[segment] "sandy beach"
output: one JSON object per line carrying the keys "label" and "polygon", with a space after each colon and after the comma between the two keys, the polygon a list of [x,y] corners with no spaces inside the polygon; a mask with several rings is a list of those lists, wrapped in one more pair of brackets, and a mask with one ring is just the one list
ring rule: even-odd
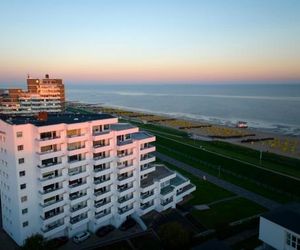
{"label": "sandy beach", "polygon": [[195,139],[208,140],[219,140],[232,143],[265,152],[271,152],[277,154],[300,159],[300,138],[272,133],[263,132],[256,129],[246,128],[239,128],[220,125],[204,122],[206,121],[197,121],[178,118],[128,110],[108,107],[97,104],[90,104],[78,102],[68,102],[68,107],[79,108],[88,111],[106,113],[112,114],[118,117],[133,121],[145,123],[149,123],[161,126],[165,126],[183,131],[187,133]]}

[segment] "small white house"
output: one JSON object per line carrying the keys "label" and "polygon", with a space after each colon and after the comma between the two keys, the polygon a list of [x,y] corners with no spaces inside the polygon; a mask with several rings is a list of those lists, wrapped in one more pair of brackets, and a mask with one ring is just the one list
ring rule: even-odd
{"label": "small white house", "polygon": [[299,250],[300,248],[300,203],[293,203],[278,208],[261,216],[260,218],[259,235],[259,239],[264,242],[264,249],[271,249],[290,250],[294,249]]}

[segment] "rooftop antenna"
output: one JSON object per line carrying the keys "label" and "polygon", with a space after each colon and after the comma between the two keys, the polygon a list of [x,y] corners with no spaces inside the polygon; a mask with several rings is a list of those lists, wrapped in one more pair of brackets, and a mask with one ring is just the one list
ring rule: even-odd
{"label": "rooftop antenna", "polygon": [[29,80],[30,78],[30,74],[28,72],[27,77]]}

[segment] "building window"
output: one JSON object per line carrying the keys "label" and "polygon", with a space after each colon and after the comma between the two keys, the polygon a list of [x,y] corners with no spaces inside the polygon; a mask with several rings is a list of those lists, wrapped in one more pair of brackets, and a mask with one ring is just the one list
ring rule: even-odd
{"label": "building window", "polygon": [[19,174],[20,177],[25,176],[25,171],[20,171]]}
{"label": "building window", "polygon": [[286,235],[286,244],[292,248],[290,249],[295,249],[299,250],[300,248],[300,238],[297,238],[296,235],[294,235],[290,233],[287,232]]}
{"label": "building window", "polygon": [[23,164],[25,161],[25,159],[23,158],[19,158],[18,161],[19,164]]}
{"label": "building window", "polygon": [[22,203],[27,201],[27,196],[23,196],[22,195],[21,200]]}
{"label": "building window", "polygon": [[20,189],[25,189],[26,188],[26,184],[21,184],[20,187]]}
{"label": "building window", "polygon": [[17,138],[19,138],[23,136],[23,133],[20,131],[16,133]]}
{"label": "building window", "polygon": [[27,227],[28,225],[28,221],[24,221],[26,222],[23,222],[23,227]]}
{"label": "building window", "polygon": [[18,145],[17,148],[18,151],[20,151],[24,150],[24,146],[22,145]]}
{"label": "building window", "polygon": [[22,214],[27,214],[28,212],[28,208],[24,208],[26,209],[22,209]]}

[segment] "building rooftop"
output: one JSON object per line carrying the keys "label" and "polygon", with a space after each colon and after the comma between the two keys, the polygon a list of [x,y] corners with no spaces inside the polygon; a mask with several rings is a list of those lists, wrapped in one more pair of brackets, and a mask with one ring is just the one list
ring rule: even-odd
{"label": "building rooftop", "polygon": [[300,203],[292,203],[280,207],[275,209],[272,211],[266,213],[261,216],[262,217],[270,221],[298,234],[300,234]]}
{"label": "building rooftop", "polygon": [[155,164],[156,170],[148,174],[147,178],[142,180],[141,181],[141,185],[143,188],[151,185],[156,181],[157,181],[171,175],[175,174],[176,173],[172,171],[165,166],[161,164]]}
{"label": "building rooftop", "polygon": [[141,140],[149,138],[154,137],[154,136],[144,131],[142,131],[134,133],[131,135],[132,139],[137,140]]}
{"label": "building rooftop", "polygon": [[112,124],[111,127],[112,130],[119,131],[127,129],[136,128],[136,126],[134,126],[128,123],[120,123],[116,124]]}
{"label": "building rooftop", "polygon": [[185,179],[177,174],[176,177],[170,180],[170,184],[174,186],[178,186],[188,181],[186,180],[188,179]]}
{"label": "building rooftop", "polygon": [[45,126],[59,124],[66,123],[64,124],[69,124],[86,122],[95,120],[99,120],[115,118],[115,117],[109,114],[71,114],[65,113],[63,114],[48,114],[48,116],[47,120],[38,120],[36,116],[16,116],[0,115],[0,119],[7,123],[13,125],[32,124],[36,126]]}

